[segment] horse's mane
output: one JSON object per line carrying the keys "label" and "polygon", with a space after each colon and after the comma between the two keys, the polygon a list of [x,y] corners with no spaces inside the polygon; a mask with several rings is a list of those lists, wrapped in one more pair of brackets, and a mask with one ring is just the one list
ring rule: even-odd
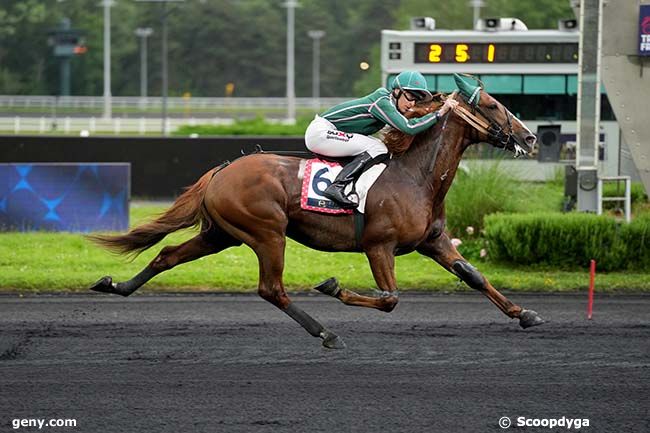
{"label": "horse's mane", "polygon": [[[393,127],[389,127],[388,130],[384,131],[382,138],[390,153],[396,156],[399,156],[408,150],[416,136],[407,134]],[[436,111],[443,103],[443,98],[445,95],[441,93],[436,93],[429,99],[419,103],[408,113],[404,116],[410,118],[421,117],[429,113]]]}

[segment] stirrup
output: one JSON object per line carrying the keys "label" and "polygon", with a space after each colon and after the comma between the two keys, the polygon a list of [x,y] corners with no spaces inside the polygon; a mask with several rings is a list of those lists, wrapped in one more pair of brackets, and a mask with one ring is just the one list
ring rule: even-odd
{"label": "stirrup", "polygon": [[[345,197],[343,190],[347,187],[347,183],[340,186],[333,182],[323,193],[323,197],[324,196],[338,204],[342,209],[356,209],[358,206],[358,202],[351,201],[346,195]],[[358,200],[358,196],[355,192],[354,194]]]}

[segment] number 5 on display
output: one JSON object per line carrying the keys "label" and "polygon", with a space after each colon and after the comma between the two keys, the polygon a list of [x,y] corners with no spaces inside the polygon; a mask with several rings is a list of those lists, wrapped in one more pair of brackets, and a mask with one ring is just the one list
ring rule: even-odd
{"label": "number 5 on display", "polygon": [[468,49],[469,49],[468,45],[464,44],[458,44],[456,45],[456,49],[455,58],[456,62],[461,63],[467,62],[469,59]]}

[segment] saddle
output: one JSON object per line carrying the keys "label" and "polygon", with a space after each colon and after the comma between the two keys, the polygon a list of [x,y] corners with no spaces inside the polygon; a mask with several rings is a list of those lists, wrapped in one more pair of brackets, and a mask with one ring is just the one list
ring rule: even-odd
{"label": "saddle", "polygon": [[[343,166],[353,160],[355,156],[335,157],[331,157],[315,153],[308,150],[303,151],[285,150],[281,150],[265,151],[260,144],[256,144],[254,152],[246,153],[242,148],[241,152],[243,156],[251,154],[265,153],[283,156],[297,157],[304,159],[318,159],[325,161],[339,164]],[[375,164],[374,160],[369,166]]]}
{"label": "saddle", "polygon": [[[242,148],[241,152],[243,156],[251,154],[264,153],[285,156],[297,157],[308,160],[311,159],[319,159],[326,162],[335,163],[344,166],[353,160],[355,156],[336,157],[332,157],[319,154],[307,150],[303,151],[285,150],[281,150],[265,151],[260,144],[256,144],[253,152],[246,153]],[[377,164],[384,163],[388,164],[391,158],[391,154],[382,154],[371,160],[367,165],[365,169],[367,169]]]}
{"label": "saddle", "polygon": [[[241,155],[245,155],[264,153],[276,155],[297,157],[305,160],[305,169],[302,182],[301,205],[303,209],[317,212],[333,214],[350,214],[354,211],[340,208],[339,205],[323,196],[318,182],[331,183],[343,166],[353,160],[355,156],[349,156],[337,158],[324,156],[307,150],[303,151],[281,150],[265,151],[260,144],[256,144],[254,151],[247,153],[242,148]],[[368,191],[386,167],[390,158],[390,154],[382,154],[372,159],[364,168],[363,172],[354,184],[349,186],[359,199],[359,206],[356,213],[363,214]]]}

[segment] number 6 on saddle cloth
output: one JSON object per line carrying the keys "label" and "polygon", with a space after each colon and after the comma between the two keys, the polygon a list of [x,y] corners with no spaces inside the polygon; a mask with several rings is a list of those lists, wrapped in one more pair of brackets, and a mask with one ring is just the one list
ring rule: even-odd
{"label": "number 6 on saddle cloth", "polygon": [[[335,202],[325,197],[322,192],[331,184],[342,169],[341,164],[317,158],[306,160],[301,163],[300,171],[302,180],[301,199],[301,209],[329,214],[353,214],[353,209],[343,209]],[[366,198],[370,189],[386,168],[385,157],[371,162],[372,166],[365,170],[356,182],[351,183],[345,190],[346,196],[358,204],[357,211],[364,214]]]}

